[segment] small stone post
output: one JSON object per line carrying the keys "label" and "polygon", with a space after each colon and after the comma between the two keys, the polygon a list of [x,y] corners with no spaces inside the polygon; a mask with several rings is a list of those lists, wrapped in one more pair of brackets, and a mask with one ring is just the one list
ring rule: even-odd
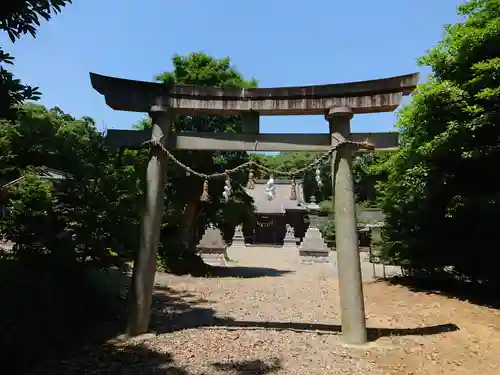
{"label": "small stone post", "polygon": [[245,238],[243,233],[242,226],[243,225],[239,224],[237,225],[236,225],[232,239],[231,247],[234,248],[244,248],[245,246]]}
{"label": "small stone post", "polygon": [[[343,341],[348,344],[363,344],[367,342],[367,337],[361,267],[358,245],[358,238],[356,220],[356,212],[352,166],[352,150],[348,145],[344,145],[335,153],[332,165],[332,181],[334,193],[334,213],[338,262],[339,288],[340,298],[342,333]],[[342,142],[350,133],[350,121],[353,115],[349,107],[339,107],[330,109],[326,116],[329,123],[332,136],[332,145]]]}
{"label": "small stone post", "polygon": [[[164,196],[167,173],[167,156],[157,147],[153,146],[149,152],[149,160],[146,175],[146,199],[143,216],[139,251],[134,266],[131,285],[128,297],[128,318],[126,332],[128,336],[135,336],[148,332],[156,267],[156,261],[164,203]],[[150,115],[152,122],[152,140],[160,141],[165,146],[173,118],[172,113],[165,109],[160,108],[151,111]]]}

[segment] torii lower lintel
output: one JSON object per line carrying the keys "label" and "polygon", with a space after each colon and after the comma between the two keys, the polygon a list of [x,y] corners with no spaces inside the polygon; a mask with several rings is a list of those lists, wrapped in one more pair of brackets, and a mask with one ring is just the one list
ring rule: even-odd
{"label": "torii lower lintel", "polygon": [[[330,134],[260,134],[234,133],[182,132],[170,134],[166,143],[167,149],[186,150],[215,150],[271,152],[326,152],[336,145],[336,140],[332,141]],[[151,134],[150,130],[139,131],[131,130],[113,130],[108,130],[106,141],[109,146],[115,148],[124,148],[137,149],[141,147],[144,142],[150,139]],[[349,135],[348,139],[355,142],[369,141],[378,151],[391,151],[398,148],[398,132],[382,132],[380,133],[353,133]]]}

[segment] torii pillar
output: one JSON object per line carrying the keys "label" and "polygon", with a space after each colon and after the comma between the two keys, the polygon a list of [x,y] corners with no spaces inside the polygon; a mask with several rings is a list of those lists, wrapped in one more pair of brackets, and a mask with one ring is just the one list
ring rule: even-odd
{"label": "torii pillar", "polygon": [[[145,204],[143,216],[139,251],[136,258],[128,298],[128,315],[126,333],[130,336],[136,336],[147,332],[149,325],[156,267],[156,261],[161,229],[168,161],[166,156],[157,146],[149,149],[149,159],[147,167],[146,178]],[[149,113],[152,123],[151,139],[166,145],[174,116],[172,112],[159,106],[153,106]]]}
{"label": "torii pillar", "polygon": [[[367,342],[367,336],[362,279],[358,242],[358,238],[356,218],[356,211],[352,165],[352,155],[353,151],[349,144],[343,144],[332,156],[332,185],[334,200],[334,213],[337,254],[342,333],[343,339],[346,344],[363,344]],[[345,140],[350,134],[350,124],[353,114],[349,107],[336,107],[329,110],[325,117],[329,123],[333,146]]]}

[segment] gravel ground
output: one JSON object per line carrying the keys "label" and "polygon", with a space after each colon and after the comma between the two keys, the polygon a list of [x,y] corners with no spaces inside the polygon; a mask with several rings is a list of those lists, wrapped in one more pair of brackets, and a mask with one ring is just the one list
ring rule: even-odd
{"label": "gravel ground", "polygon": [[282,249],[249,248],[230,251],[232,277],[208,278],[178,277],[166,274],[157,274],[153,326],[155,334],[135,341],[112,343],[98,354],[89,354],[65,369],[64,374],[175,374],[179,375],[224,374],[288,374],[292,375],[339,374],[363,375],[380,374],[471,374],[500,375],[500,316],[499,311],[436,295],[411,292],[405,288],[378,282],[365,282],[365,294],[367,321],[371,343],[363,347],[348,347],[340,343],[338,285],[331,265],[300,265],[295,251]]}
{"label": "gravel ground", "polygon": [[[379,278],[397,276],[401,276],[401,271],[400,267],[394,266],[386,266],[379,264],[374,264],[369,262],[369,253],[367,252],[360,253],[362,274],[363,281],[370,281]],[[337,270],[338,272],[337,263],[337,252],[331,252],[330,257],[331,267],[329,267],[327,272],[328,276],[337,277]]]}

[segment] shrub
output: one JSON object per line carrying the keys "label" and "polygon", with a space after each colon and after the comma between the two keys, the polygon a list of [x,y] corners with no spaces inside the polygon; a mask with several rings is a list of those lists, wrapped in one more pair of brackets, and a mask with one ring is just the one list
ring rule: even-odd
{"label": "shrub", "polygon": [[319,213],[322,215],[328,215],[333,213],[333,202],[330,200],[326,200],[318,203],[319,209]]}

